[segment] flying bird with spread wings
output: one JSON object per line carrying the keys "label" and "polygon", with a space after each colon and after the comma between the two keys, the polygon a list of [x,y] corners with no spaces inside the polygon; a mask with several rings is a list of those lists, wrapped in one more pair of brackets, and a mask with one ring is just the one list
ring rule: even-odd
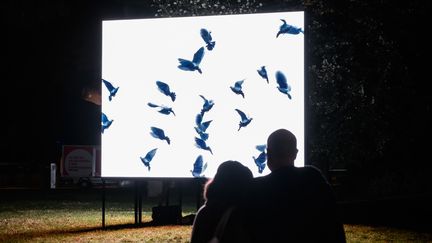
{"label": "flying bird with spread wings", "polygon": [[267,147],[266,144],[262,144],[264,145],[256,145],[256,147],[255,147],[258,151],[263,152],[265,151]]}
{"label": "flying bird with spread wings", "polygon": [[209,135],[206,131],[210,124],[211,124],[212,120],[206,121],[207,122],[202,122],[203,116],[200,112],[199,115],[198,113],[195,120],[196,126],[195,128],[194,126],[195,131],[197,132],[201,139],[205,141],[208,139]]}
{"label": "flying bird with spread wings", "polygon": [[286,77],[281,71],[277,71],[276,74],[276,80],[278,84],[278,87],[277,87],[280,92],[287,95],[289,99],[292,99],[292,97],[290,93],[291,91],[291,87],[288,83]]}
{"label": "flying bird with spread wings", "polygon": [[169,85],[161,81],[156,81],[156,85],[157,85],[159,91],[163,94],[170,97],[173,102],[175,101],[176,97],[176,96],[175,92],[172,92]]}
{"label": "flying bird with spread wings", "polygon": [[209,136],[209,134],[200,130],[199,128],[195,127],[194,128],[196,132],[197,132],[201,139],[205,141],[208,140]]}
{"label": "flying bird with spread wings", "polygon": [[195,137],[195,146],[201,149],[209,151],[212,155],[213,154],[211,148],[207,145],[205,141],[199,138]]}
{"label": "flying bird with spread wings", "polygon": [[111,101],[113,96],[115,96],[119,89],[119,87],[115,87],[111,84],[112,83],[104,79],[102,79],[103,82],[106,88],[108,89],[109,93],[109,101]]}
{"label": "flying bird with spread wings", "polygon": [[169,145],[170,143],[170,138],[166,136],[164,130],[156,127],[151,127],[151,131],[150,134],[155,138],[162,140],[166,140]]}
{"label": "flying bird with spread wings", "polygon": [[243,127],[245,127],[249,125],[253,118],[248,117],[244,112],[238,109],[235,109],[239,115],[240,115],[241,119],[239,123],[239,127],[238,131]]}
{"label": "flying bird with spread wings", "polygon": [[199,95],[204,101],[204,102],[201,112],[202,117],[206,111],[207,112],[211,110],[214,105],[214,101],[209,99],[206,99],[203,95]]}
{"label": "flying bird with spread wings", "polygon": [[207,45],[206,46],[209,51],[213,50],[213,49],[215,46],[215,41],[213,41],[211,34],[211,32],[204,28],[203,27],[200,31],[200,34],[202,38]]}
{"label": "flying bird with spread wings", "polygon": [[287,34],[298,35],[299,33],[303,33],[304,35],[304,31],[300,28],[296,27],[292,25],[287,24],[285,20],[283,19],[280,20],[284,23],[280,26],[280,27],[278,32],[276,36],[276,38],[281,34]]}
{"label": "flying bird with spread wings", "polygon": [[114,120],[110,120],[106,115],[107,114],[102,113],[101,120],[102,133],[104,133],[104,130],[109,128],[111,125],[113,121]]}
{"label": "flying bird with spread wings", "polygon": [[244,79],[242,80],[238,80],[240,81],[235,82],[234,86],[230,86],[231,90],[236,94],[240,95],[244,98],[245,97],[244,93],[242,89],[242,85],[244,81]]}
{"label": "flying bird with spread wings", "polygon": [[178,58],[178,60],[180,63],[181,64],[177,67],[180,69],[186,71],[198,71],[201,75],[202,73],[202,71],[200,67],[200,64],[203,58],[204,54],[204,47],[201,47],[194,55],[192,61],[186,59]]}
{"label": "flying bird with spread wings", "polygon": [[201,155],[199,155],[196,159],[193,165],[193,170],[191,170],[193,177],[201,177],[205,176],[203,174],[207,167],[207,163],[204,163],[203,160],[203,156]]}
{"label": "flying bird with spread wings", "polygon": [[261,152],[257,158],[253,157],[255,156],[252,157],[255,163],[258,168],[258,172],[261,174],[265,168],[266,167],[266,163],[265,163],[267,159],[266,148],[267,148],[266,144],[262,144],[264,145],[256,145],[255,148],[259,151]]}
{"label": "flying bird with spread wings", "polygon": [[255,156],[252,157],[254,161],[258,168],[258,172],[261,174],[265,168],[266,164],[267,156],[265,152],[261,152],[257,158],[253,157]]}
{"label": "flying bird with spread wings", "polygon": [[140,159],[142,162],[148,169],[150,172],[151,166],[150,168],[150,163],[155,155],[157,150],[157,148],[151,150],[144,156],[146,157],[140,157]]}
{"label": "flying bird with spread wings", "polygon": [[211,123],[213,121],[211,120],[204,122],[202,122],[203,117],[199,112],[196,117],[195,122],[197,126],[196,129],[197,127],[200,131],[205,132]]}
{"label": "flying bird with spread wings", "polygon": [[148,105],[149,106],[153,108],[161,108],[158,112],[165,115],[168,115],[172,113],[175,117],[175,113],[171,107],[169,107],[161,105],[157,105],[153,103],[149,102]]}
{"label": "flying bird with spread wings", "polygon": [[257,69],[258,74],[269,83],[269,81],[266,68],[267,67],[263,66],[258,70]]}

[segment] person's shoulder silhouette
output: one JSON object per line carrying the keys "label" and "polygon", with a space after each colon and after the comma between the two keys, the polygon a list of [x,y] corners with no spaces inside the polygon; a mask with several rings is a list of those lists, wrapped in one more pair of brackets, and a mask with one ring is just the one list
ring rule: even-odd
{"label": "person's shoulder silhouette", "polygon": [[297,143],[295,135],[286,129],[279,129],[269,135],[267,142],[267,165],[271,172],[268,176],[255,178],[249,196],[250,206],[246,206],[246,211],[255,212],[248,220],[248,228],[252,238],[256,242],[345,242],[345,235],[342,224],[337,215],[335,198],[332,189],[318,168],[311,166],[295,167],[294,162],[297,155]]}

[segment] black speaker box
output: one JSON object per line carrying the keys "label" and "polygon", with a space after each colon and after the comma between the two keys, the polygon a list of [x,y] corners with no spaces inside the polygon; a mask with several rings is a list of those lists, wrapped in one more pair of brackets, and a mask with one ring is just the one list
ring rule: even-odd
{"label": "black speaker box", "polygon": [[153,223],[158,224],[179,224],[181,223],[182,215],[181,207],[177,205],[173,205],[171,206],[157,206],[152,208],[152,217]]}

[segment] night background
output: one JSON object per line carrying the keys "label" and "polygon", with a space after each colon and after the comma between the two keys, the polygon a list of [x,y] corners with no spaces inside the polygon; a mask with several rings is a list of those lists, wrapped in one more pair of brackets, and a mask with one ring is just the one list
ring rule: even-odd
{"label": "night background", "polygon": [[49,164],[60,160],[62,144],[89,145],[100,145],[100,113],[101,57],[101,20],[223,14],[258,13],[278,11],[305,10],[306,82],[307,97],[306,112],[307,161],[321,169],[331,181],[334,169],[346,169],[338,180],[342,185],[338,192],[341,198],[373,199],[405,196],[432,195],[430,147],[432,116],[432,99],[429,82],[430,68],[429,6],[423,1],[321,1],[220,1],[194,0],[186,3],[160,0],[146,1],[131,0],[83,1],[36,1],[10,0],[2,3],[2,22],[5,28],[2,37],[4,41],[1,98],[3,106],[2,119],[3,127],[0,166],[0,187],[30,186],[44,188],[49,188]]}

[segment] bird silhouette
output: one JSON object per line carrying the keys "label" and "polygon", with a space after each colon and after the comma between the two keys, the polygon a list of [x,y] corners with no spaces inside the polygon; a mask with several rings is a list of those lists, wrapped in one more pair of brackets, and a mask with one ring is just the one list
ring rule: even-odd
{"label": "bird silhouette", "polygon": [[140,158],[142,162],[148,169],[150,172],[151,166],[150,168],[150,163],[156,153],[157,149],[158,148],[156,148],[151,150],[144,156],[146,157],[140,157]]}
{"label": "bird silhouette", "polygon": [[161,81],[156,81],[156,85],[157,85],[159,91],[165,95],[171,97],[171,100],[174,102],[176,98],[176,94],[173,92],[171,92],[169,85]]}
{"label": "bird silhouette", "polygon": [[237,111],[241,118],[241,120],[239,124],[239,127],[238,132],[241,128],[242,127],[246,127],[251,122],[253,118],[251,118],[247,117],[245,113],[238,109],[234,109]]}
{"label": "bird silhouette", "polygon": [[197,127],[194,127],[195,131],[197,132],[201,139],[205,141],[209,138],[209,134],[202,131]]}
{"label": "bird silhouette", "polygon": [[266,66],[262,66],[259,70],[257,70],[258,73],[262,78],[267,80],[267,83],[269,83],[269,81],[266,68],[264,67]]}
{"label": "bird silhouette", "polygon": [[101,121],[102,133],[104,133],[104,130],[109,128],[111,125],[113,121],[114,120],[109,120],[107,116],[103,113],[102,112]]}
{"label": "bird silhouette", "polygon": [[291,86],[289,85],[285,76],[281,71],[277,71],[276,74],[276,80],[278,84],[278,87],[277,87],[280,92],[287,95],[289,99],[292,99],[291,94],[289,93],[291,90]]}
{"label": "bird silhouette", "polygon": [[196,124],[198,129],[203,132],[205,132],[211,123],[213,121],[211,120],[204,122],[202,122],[203,117],[200,113],[198,114],[197,115],[195,121]]}
{"label": "bird silhouette", "polygon": [[204,115],[204,113],[210,111],[210,110],[214,105],[214,104],[213,100],[209,100],[204,97],[203,95],[199,95],[204,101],[204,103],[201,111],[201,115]]}
{"label": "bird silhouette", "polygon": [[202,155],[199,155],[196,159],[193,165],[193,170],[191,170],[193,177],[203,177],[203,173],[206,169],[207,167],[207,163],[205,163],[204,164]]}
{"label": "bird silhouette", "polygon": [[252,157],[255,162],[255,164],[256,164],[258,168],[258,172],[261,174],[265,168],[266,164],[267,156],[265,152],[261,152],[257,158],[253,157],[255,156]]}
{"label": "bird silhouette", "polygon": [[180,58],[178,58],[178,60],[180,63],[181,64],[177,67],[180,69],[186,71],[198,71],[201,75],[202,71],[199,66],[201,62],[204,55],[204,47],[201,47],[194,55],[192,61]]}
{"label": "bird silhouette", "polygon": [[235,93],[240,95],[244,98],[245,96],[242,90],[242,85],[245,79],[235,82],[234,86],[230,86],[231,90]]}
{"label": "bird silhouette", "polygon": [[169,145],[170,143],[170,138],[165,135],[164,130],[161,129],[156,127],[151,127],[151,131],[150,133],[152,136],[161,140],[166,140]]}
{"label": "bird silhouette", "polygon": [[285,20],[283,19],[280,20],[284,23],[280,26],[280,27],[278,32],[276,38],[281,34],[291,34],[296,35],[300,33],[304,33],[304,31],[300,28],[287,24]]}
{"label": "bird silhouette", "polygon": [[207,145],[205,141],[199,138],[195,137],[195,141],[196,145],[195,143],[196,147],[197,147],[201,149],[209,151],[212,155],[213,154],[211,148]]}
{"label": "bird silhouette", "polygon": [[113,100],[112,99],[116,94],[119,88],[120,87],[115,87],[108,81],[104,79],[102,79],[102,80],[109,92],[109,101]]}
{"label": "bird silhouette", "polygon": [[215,41],[212,40],[211,31],[209,31],[206,29],[202,28],[200,31],[201,36],[203,40],[204,40],[207,45],[207,48],[210,52],[213,49],[215,45]]}
{"label": "bird silhouette", "polygon": [[261,152],[264,152],[266,149],[266,145],[265,144],[263,145],[256,145],[256,149]]}
{"label": "bird silhouette", "polygon": [[157,107],[161,108],[158,112],[165,115],[168,115],[172,113],[175,117],[175,113],[172,108],[161,105],[157,105],[153,103],[150,103],[149,101],[148,106],[155,108]]}

